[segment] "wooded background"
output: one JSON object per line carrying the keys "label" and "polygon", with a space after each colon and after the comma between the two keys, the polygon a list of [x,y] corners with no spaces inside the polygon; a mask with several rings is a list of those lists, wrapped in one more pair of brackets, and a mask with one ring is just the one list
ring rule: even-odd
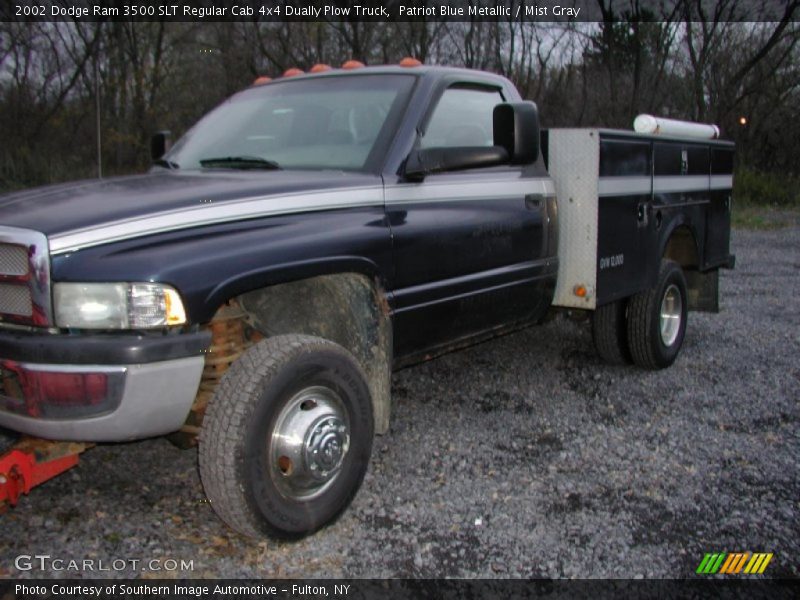
{"label": "wooded background", "polygon": [[662,14],[653,14],[632,0],[620,15],[610,11],[607,0],[597,0],[607,21],[592,23],[546,24],[514,21],[428,22],[299,22],[269,23],[98,22],[0,23],[0,191],[98,175],[97,137],[99,121],[103,176],[141,171],[149,166],[149,139],[154,131],[168,129],[177,137],[210,108],[262,75],[276,76],[292,66],[307,69],[319,62],[337,66],[351,57],[367,64],[395,63],[409,55],[431,64],[462,66],[501,73],[515,82],[524,97],[537,101],[544,126],[596,126],[630,128],[636,114],[645,113],[719,124],[725,138],[737,141],[739,172],[755,182],[754,200],[782,204],[797,202],[795,179],[800,173],[800,25],[796,21],[800,0],[783,0],[784,13],[781,22],[733,22],[744,0],[675,0]]}

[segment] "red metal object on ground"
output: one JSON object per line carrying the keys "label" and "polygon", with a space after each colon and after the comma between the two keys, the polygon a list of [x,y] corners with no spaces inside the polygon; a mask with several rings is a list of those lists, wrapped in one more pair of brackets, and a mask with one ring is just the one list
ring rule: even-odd
{"label": "red metal object on ground", "polygon": [[12,506],[16,505],[21,495],[29,493],[32,488],[56,476],[78,464],[78,455],[92,445],[62,442],[55,442],[30,438],[25,438],[0,456],[0,506],[6,502]]}

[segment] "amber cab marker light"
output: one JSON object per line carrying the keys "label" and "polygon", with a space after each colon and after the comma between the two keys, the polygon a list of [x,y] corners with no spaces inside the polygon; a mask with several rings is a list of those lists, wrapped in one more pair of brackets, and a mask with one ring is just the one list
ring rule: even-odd
{"label": "amber cab marker light", "polygon": [[272,78],[267,76],[258,76],[254,81],[252,85],[262,85],[268,83],[272,81]]}
{"label": "amber cab marker light", "polygon": [[289,68],[283,73],[283,77],[291,77],[299,75],[303,75],[304,71],[298,68]]}
{"label": "amber cab marker light", "polygon": [[405,57],[398,63],[402,67],[414,67],[421,66],[423,63],[419,60],[415,58],[411,57]]}
{"label": "amber cab marker light", "polygon": [[348,60],[342,64],[342,68],[347,70],[361,68],[365,66],[362,62],[355,60]]}
{"label": "amber cab marker light", "polygon": [[587,294],[587,290],[585,286],[581,285],[576,285],[573,290],[574,294],[577,296],[581,298],[585,298]]}
{"label": "amber cab marker light", "polygon": [[331,70],[331,66],[326,64],[320,63],[319,64],[315,64],[309,71],[311,73],[318,73],[327,71]]}

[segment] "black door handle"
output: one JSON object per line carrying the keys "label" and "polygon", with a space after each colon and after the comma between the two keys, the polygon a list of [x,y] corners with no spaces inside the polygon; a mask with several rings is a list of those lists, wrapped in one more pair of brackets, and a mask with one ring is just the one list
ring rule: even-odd
{"label": "black door handle", "polygon": [[536,193],[538,194],[529,194],[525,196],[525,204],[527,209],[531,210],[540,209],[544,201],[544,195]]}
{"label": "black door handle", "polygon": [[649,203],[639,203],[637,206],[637,217],[640,227],[648,225]]}

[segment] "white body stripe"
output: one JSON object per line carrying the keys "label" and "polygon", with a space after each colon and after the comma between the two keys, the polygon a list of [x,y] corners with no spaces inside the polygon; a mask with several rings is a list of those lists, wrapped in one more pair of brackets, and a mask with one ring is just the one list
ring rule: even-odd
{"label": "white body stripe", "polygon": [[49,240],[51,254],[55,255],[101,244],[159,233],[213,224],[270,216],[345,208],[383,205],[382,187],[376,186],[364,188],[350,188],[333,191],[311,192],[254,197],[214,204],[209,204],[135,217],[80,230],[75,230],[52,236]]}
{"label": "white body stripe", "polygon": [[[50,250],[53,256],[101,244],[193,227],[264,217],[308,212],[371,206],[380,207],[384,202],[384,189],[378,186],[363,188],[349,188],[340,190],[281,194],[208,204],[125,219],[89,228],[57,234],[50,238]],[[549,178],[540,179],[452,181],[387,186],[385,194],[387,203],[441,202],[519,197],[529,193],[555,194],[554,184]]]}
{"label": "white body stripe", "polygon": [[[698,191],[705,191],[711,189],[728,189],[732,187],[733,179],[732,175],[717,175],[709,176],[705,175],[689,176],[657,176],[652,179],[652,192],[657,194]],[[632,176],[628,177],[623,176],[619,177],[600,177],[598,183],[598,196],[617,196],[647,194],[651,193],[651,177]]]}
{"label": "white body stripe", "polygon": [[656,176],[654,179],[654,193],[668,193],[698,191],[705,191],[709,189],[709,175],[685,176]]}
{"label": "white body stripe", "polygon": [[643,176],[622,176],[618,177],[601,177],[598,181],[598,196],[605,196],[636,195],[645,194],[650,194],[652,190],[652,181],[651,177]]}
{"label": "white body stripe", "polygon": [[385,196],[387,205],[405,203],[462,201],[495,199],[510,197],[518,197],[533,193],[542,193],[546,195],[555,195],[555,186],[550,178],[508,180],[500,179],[489,181],[477,178],[473,180],[445,181],[392,185],[386,187]]}
{"label": "white body stripe", "polygon": [[711,175],[710,182],[710,189],[731,189],[733,186],[733,174],[727,175]]}

